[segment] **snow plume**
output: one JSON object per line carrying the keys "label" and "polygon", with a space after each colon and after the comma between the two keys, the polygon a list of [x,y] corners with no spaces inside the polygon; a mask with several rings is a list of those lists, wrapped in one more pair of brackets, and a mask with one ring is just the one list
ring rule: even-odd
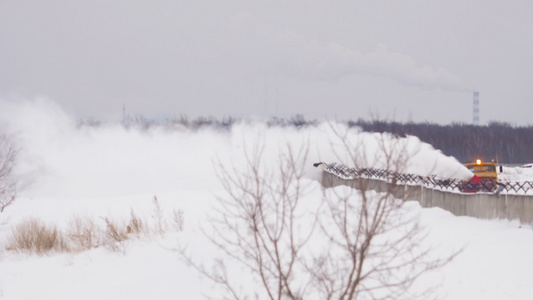
{"label": "snow plume", "polygon": [[[474,175],[454,158],[446,155],[429,144],[422,142],[419,138],[412,136],[400,138],[388,133],[378,133],[362,132],[357,128],[349,128],[344,124],[329,124],[325,131],[332,142],[329,151],[326,156],[327,160],[340,162],[349,167],[384,169],[388,169],[402,173],[409,173],[424,176],[436,175],[443,178],[469,179]],[[397,166],[395,162],[401,162]]]}
{"label": "snow plume", "polygon": [[[147,129],[126,128],[120,124],[108,124],[95,127],[80,126],[57,105],[45,98],[32,101],[0,102],[1,116],[0,122],[16,142],[20,150],[16,172],[25,182],[24,192],[38,194],[42,196],[68,196],[81,195],[85,197],[104,196],[117,196],[133,194],[149,194],[177,189],[192,190],[214,190],[221,188],[212,164],[218,160],[226,164],[240,165],[245,162],[245,151],[250,151],[255,144],[264,146],[263,158],[269,164],[276,164],[282,151],[289,145],[296,150],[305,145],[309,145],[307,177],[319,179],[320,169],[312,167],[313,163],[321,161],[329,163],[338,161],[348,151],[359,151],[372,154],[379,150],[380,142],[389,145],[394,138],[387,134],[366,133],[333,122],[301,128],[287,127],[268,127],[265,123],[249,121],[237,123],[228,131],[222,131],[212,128],[197,130],[169,128],[158,126]],[[412,155],[405,171],[422,175],[439,174],[443,177],[468,177],[468,171],[453,158],[444,156],[441,152],[413,137],[399,139],[403,145],[407,144]],[[347,132],[346,138],[353,147],[339,148],[340,141],[335,132]],[[378,159],[368,160],[367,167],[382,168],[384,163]]]}

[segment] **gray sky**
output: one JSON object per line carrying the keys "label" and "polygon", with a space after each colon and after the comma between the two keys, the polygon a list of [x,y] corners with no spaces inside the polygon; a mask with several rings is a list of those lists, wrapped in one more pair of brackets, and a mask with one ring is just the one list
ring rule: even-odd
{"label": "gray sky", "polygon": [[404,121],[448,123],[455,121],[472,123],[472,91],[479,90],[481,123],[494,120],[522,125],[533,124],[530,117],[533,106],[533,0],[491,1],[487,0],[405,1],[217,1],[191,0],[37,1],[0,0],[0,99],[15,101],[43,96],[52,99],[77,118],[93,117],[103,120],[121,119],[123,104],[129,114],[156,117],[187,115],[196,116],[292,115],[297,113],[312,117],[351,119],[376,117]]}

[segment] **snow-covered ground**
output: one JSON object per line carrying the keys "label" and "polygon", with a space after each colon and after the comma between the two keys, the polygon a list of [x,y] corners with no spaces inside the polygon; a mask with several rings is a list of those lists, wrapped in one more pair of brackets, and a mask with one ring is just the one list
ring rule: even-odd
{"label": "snow-covered ground", "polygon": [[[197,131],[156,129],[145,131],[124,128],[118,125],[107,125],[97,128],[76,128],[74,120],[52,103],[45,101],[14,103],[0,103],[0,126],[12,135],[20,149],[16,171],[21,187],[18,199],[0,215],[0,299],[200,299],[204,295],[218,292],[211,283],[185,264],[175,248],[188,245],[192,256],[208,259],[215,252],[200,231],[223,189],[212,166],[216,160],[237,165],[243,162],[243,151],[253,141],[263,142],[266,148],[264,159],[274,165],[284,143],[290,143],[294,148],[307,142],[310,146],[309,161],[305,181],[313,188],[308,197],[322,197],[318,180],[321,170],[311,166],[313,162],[338,160],[331,152],[333,141],[330,124],[297,130],[293,128],[268,128],[260,124],[238,124],[229,133],[208,129]],[[450,263],[436,272],[420,278],[419,286],[437,285],[437,293],[441,299],[531,299],[533,291],[529,278],[533,267],[533,231],[529,225],[507,220],[483,220],[467,217],[457,217],[439,208],[423,209],[415,201],[408,207],[420,216],[429,233],[426,243],[438,246],[437,253],[446,253],[462,248],[462,252]],[[126,218],[133,212],[147,220],[154,219],[154,196],[158,199],[165,219],[170,221],[173,210],[183,211],[185,227],[180,231],[170,229],[161,235],[130,240],[124,247],[124,251],[111,251],[104,247],[77,253],[58,253],[43,255],[17,253],[4,249],[15,225],[32,217],[65,229],[74,216],[86,216],[99,220],[105,217],[117,219]],[[449,177],[469,176],[469,172],[454,159],[443,155],[428,145],[420,145],[407,171],[424,175],[431,173]],[[356,140],[364,144],[369,153],[373,152],[374,135],[358,134]],[[514,178],[531,175],[530,168],[509,168],[504,171]],[[250,279],[244,271],[241,280]],[[416,143],[417,139],[411,137],[409,143]]]}
{"label": "snow-covered ground", "polygon": [[523,164],[525,165],[513,166],[503,166],[503,172],[498,172],[498,178],[503,181],[507,182],[533,181],[533,167],[529,164]]}

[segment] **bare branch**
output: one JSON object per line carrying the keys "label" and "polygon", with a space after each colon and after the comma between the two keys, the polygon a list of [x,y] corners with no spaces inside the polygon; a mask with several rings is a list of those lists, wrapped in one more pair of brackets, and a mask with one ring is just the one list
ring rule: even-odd
{"label": "bare branch", "polygon": [[[251,149],[244,149],[245,162],[244,167],[233,165],[229,167],[218,160],[215,165],[219,179],[225,191],[225,196],[219,198],[219,206],[216,211],[216,215],[211,218],[211,228],[202,230],[210,241],[227,256],[245,266],[261,283],[263,294],[269,299],[300,299],[301,285],[295,283],[297,268],[302,250],[311,237],[315,226],[303,226],[299,219],[306,208],[299,203],[306,192],[306,186],[302,182],[308,151],[307,145],[297,149],[287,145],[279,150],[280,154],[277,164],[268,167],[263,159],[265,148],[263,144],[256,142]],[[218,284],[231,285],[223,272],[215,274],[211,271],[208,277]],[[237,290],[232,284],[231,289]]]}
{"label": "bare branch", "polygon": [[16,159],[17,153],[18,152],[7,136],[2,134],[0,137],[0,212],[3,212],[7,206],[11,205],[15,200],[17,196],[17,191],[16,184],[11,177],[13,168],[14,168]]}

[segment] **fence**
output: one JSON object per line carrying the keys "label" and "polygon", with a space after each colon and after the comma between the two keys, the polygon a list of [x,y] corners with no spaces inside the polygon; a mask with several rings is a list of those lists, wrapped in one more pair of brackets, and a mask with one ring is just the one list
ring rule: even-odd
{"label": "fence", "polygon": [[444,184],[441,179],[434,177],[424,177],[416,175],[404,176],[381,170],[366,169],[354,172],[340,165],[329,165],[330,169],[326,168],[322,175],[322,186],[327,187],[334,187],[340,185],[346,185],[358,189],[366,189],[380,191],[389,191],[398,199],[418,201],[422,207],[439,207],[448,211],[457,216],[468,216],[486,219],[499,219],[518,220],[524,224],[530,224],[533,220],[533,195],[525,195],[531,185],[523,183],[518,191],[524,191],[520,194],[507,191],[498,195],[488,192],[462,193],[455,183],[459,180],[452,180]]}
{"label": "fence", "polygon": [[[438,190],[462,192],[467,188],[469,192],[486,191],[493,191],[496,187],[492,181],[484,181],[475,186],[467,187],[468,184],[459,179],[441,178],[435,175],[427,176],[422,176],[414,174],[403,173],[399,173],[384,169],[362,168],[349,168],[343,165],[335,163],[329,164],[319,163],[314,166],[323,165],[326,172],[333,174],[341,178],[348,179],[362,178],[377,179],[399,184],[415,185],[419,185]],[[516,181],[512,182],[502,182],[498,183],[501,187],[503,191],[515,193],[521,193],[526,194],[529,190],[533,191],[533,182],[529,181]]]}

